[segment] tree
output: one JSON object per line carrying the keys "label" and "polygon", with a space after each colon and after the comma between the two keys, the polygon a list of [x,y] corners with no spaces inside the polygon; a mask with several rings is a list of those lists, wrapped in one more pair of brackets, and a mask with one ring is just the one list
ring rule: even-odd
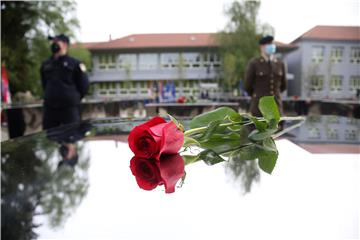
{"label": "tree", "polygon": [[9,74],[10,89],[13,94],[19,91],[30,91],[37,96],[41,95],[40,75],[39,71],[41,63],[50,55],[49,47],[48,36],[60,33],[64,33],[68,35],[72,38],[75,36],[74,31],[79,30],[79,23],[75,15],[76,11],[76,3],[73,1],[1,1],[1,61],[6,64]]}
{"label": "tree", "polygon": [[263,32],[269,33],[273,28],[267,24],[261,25],[257,20],[257,16],[260,5],[260,1],[255,1],[243,0],[241,1],[234,1],[231,5],[225,12],[229,19],[229,21],[225,29],[216,36],[220,46],[220,53],[222,61],[221,78],[221,84],[223,89],[227,91],[238,88],[245,74],[246,66],[250,59],[259,54],[258,40]]}
{"label": "tree", "polygon": [[81,44],[76,44],[76,46],[74,45],[73,47],[69,48],[69,55],[70,55],[76,58],[85,64],[87,68],[87,70],[90,70],[92,67],[92,60],[90,51]]}

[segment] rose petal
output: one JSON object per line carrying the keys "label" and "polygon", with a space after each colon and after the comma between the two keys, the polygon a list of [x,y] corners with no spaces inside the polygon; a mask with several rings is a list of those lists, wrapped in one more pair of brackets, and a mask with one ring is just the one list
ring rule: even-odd
{"label": "rose petal", "polygon": [[184,133],[178,129],[175,123],[171,121],[171,122],[167,123],[163,129],[163,131],[160,149],[159,155],[164,154],[176,154],[180,150],[183,145],[184,141]]}
{"label": "rose petal", "polygon": [[163,134],[163,129],[166,125],[168,123],[161,123],[163,124],[159,124],[151,127],[150,130],[153,136],[155,135],[156,136],[161,137]]}
{"label": "rose petal", "polygon": [[165,192],[168,193],[173,193],[175,190],[176,183],[182,178],[185,173],[184,169],[185,167],[184,161],[182,157],[178,154],[173,154],[171,155],[162,155],[160,161],[160,174],[165,186]]}
{"label": "rose petal", "polygon": [[143,125],[148,127],[151,128],[153,126],[163,123],[167,123],[166,122],[163,118],[156,116],[154,117],[148,121],[141,125],[138,126],[141,126]]}
{"label": "rose petal", "polygon": [[149,159],[145,159],[134,156],[131,160],[130,163],[130,168],[132,172],[136,179],[137,183],[139,187],[145,190],[151,190],[155,188],[160,184],[162,184],[162,181],[160,173],[158,167],[153,160]]}
{"label": "rose petal", "polygon": [[[143,125],[142,125],[135,127],[130,133],[128,137],[129,146],[131,150],[132,150],[134,154],[140,157],[151,157],[159,152],[161,138],[153,135],[148,127]],[[144,146],[144,141],[145,139],[148,144],[148,148],[144,150],[145,144]]]}

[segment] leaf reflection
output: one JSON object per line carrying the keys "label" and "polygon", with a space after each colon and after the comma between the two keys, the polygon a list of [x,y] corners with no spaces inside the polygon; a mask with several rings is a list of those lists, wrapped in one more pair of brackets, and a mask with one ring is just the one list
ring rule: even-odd
{"label": "leaf reflection", "polygon": [[239,155],[231,156],[230,160],[225,163],[225,169],[226,173],[230,175],[235,185],[239,187],[241,190],[243,194],[249,193],[250,192],[253,185],[255,183],[260,181],[260,173],[257,162],[254,160],[242,160]]}

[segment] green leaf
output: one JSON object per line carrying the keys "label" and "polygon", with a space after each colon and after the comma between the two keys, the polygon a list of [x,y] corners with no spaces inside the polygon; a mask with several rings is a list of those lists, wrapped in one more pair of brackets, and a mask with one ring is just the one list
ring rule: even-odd
{"label": "green leaf", "polygon": [[275,129],[278,130],[278,121],[275,120],[277,119],[271,119],[269,122],[269,126],[267,126],[271,129]]}
{"label": "green leaf", "polygon": [[272,138],[268,138],[264,140],[262,144],[262,146],[265,150],[269,151],[278,152],[277,149],[276,145],[273,139]]}
{"label": "green leaf", "polygon": [[232,122],[235,123],[239,123],[243,121],[243,120],[242,116],[238,113],[236,111],[236,114],[234,114],[228,115],[228,119]]}
{"label": "green leaf", "polygon": [[184,138],[184,142],[183,147],[186,147],[184,148],[191,146],[199,146],[201,145],[198,141],[193,138],[185,136]]}
{"label": "green leaf", "polygon": [[216,152],[226,152],[232,149],[234,149],[238,148],[242,145],[249,143],[249,141],[247,137],[241,137],[240,133],[230,132],[232,133],[224,134],[213,134],[210,138],[205,141],[199,141],[201,145],[201,147],[207,149],[211,149]]}
{"label": "green leaf", "polygon": [[174,117],[169,114],[168,115],[172,122],[173,121],[174,122],[180,131],[184,132],[185,130],[184,131],[184,126]]}
{"label": "green leaf", "polygon": [[278,153],[277,152],[267,151],[266,151],[263,150],[258,152],[259,166],[261,169],[267,173],[271,174],[276,164]]}
{"label": "green leaf", "polygon": [[231,131],[236,132],[242,132],[244,129],[245,128],[241,125],[232,125],[234,126],[230,126],[226,127]]}
{"label": "green leaf", "polygon": [[275,119],[278,123],[280,119],[280,115],[278,107],[273,96],[265,96],[259,99],[259,109],[265,119],[269,121],[272,119]]}
{"label": "green leaf", "polygon": [[221,156],[214,151],[210,149],[207,149],[203,151],[199,154],[199,159],[203,160],[207,165],[212,165],[225,161]]}
{"label": "green leaf", "polygon": [[261,131],[257,130],[258,129],[254,130],[249,134],[248,138],[253,141],[260,141],[268,138],[272,136],[277,130],[278,129],[267,129],[264,131],[260,132]]}
{"label": "green leaf", "polygon": [[272,138],[268,138],[263,141],[262,145],[256,145],[257,149],[257,154],[259,161],[259,167],[264,171],[270,174],[271,174],[276,164],[276,163],[278,156],[278,152],[274,141]]}
{"label": "green leaf", "polygon": [[257,120],[258,119],[254,117],[250,117],[250,119],[254,124],[257,130],[258,129],[260,131],[265,131],[263,130],[267,129],[268,125],[265,121],[261,121]]}
{"label": "green leaf", "polygon": [[195,162],[201,160],[200,158],[199,160],[199,155],[182,155],[182,157],[185,163],[185,165],[187,165]]}
{"label": "green leaf", "polygon": [[222,120],[216,120],[211,122],[210,122],[207,127],[206,129],[200,137],[200,139],[204,140],[209,139],[211,135],[215,132],[220,124],[221,124]]}
{"label": "green leaf", "polygon": [[179,187],[182,187],[184,185],[186,177],[186,171],[184,171],[184,173],[183,177],[182,177],[180,182]]}
{"label": "green leaf", "polygon": [[218,120],[224,120],[227,116],[231,118],[235,118],[238,114],[236,111],[231,108],[227,107],[221,107],[212,111],[206,112],[197,116],[196,116],[191,120],[189,125],[191,129],[195,128],[202,127],[209,125],[209,123]]}

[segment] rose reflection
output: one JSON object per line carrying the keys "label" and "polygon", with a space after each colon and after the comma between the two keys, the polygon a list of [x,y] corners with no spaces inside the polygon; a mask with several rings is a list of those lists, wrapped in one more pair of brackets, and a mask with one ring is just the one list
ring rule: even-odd
{"label": "rose reflection", "polygon": [[184,170],[185,166],[183,158],[178,154],[172,154],[170,155],[161,155],[160,161],[156,160],[152,158],[146,158],[135,156],[131,159],[130,164],[130,168],[132,172],[136,179],[137,183],[139,187],[145,190],[152,190],[161,185],[165,185],[165,193],[173,193],[175,190],[176,183],[184,176],[185,172]]}

